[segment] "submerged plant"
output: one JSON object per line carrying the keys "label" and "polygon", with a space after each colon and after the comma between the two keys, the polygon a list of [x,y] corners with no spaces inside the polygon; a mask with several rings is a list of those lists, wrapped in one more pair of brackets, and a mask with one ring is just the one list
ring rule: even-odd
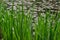
{"label": "submerged plant", "polygon": [[[54,13],[49,10],[46,10],[46,12],[45,13],[41,13],[39,12],[38,14],[40,15],[38,15],[38,24],[34,26],[35,27],[35,37],[32,37],[32,34],[31,34],[32,15],[30,14],[31,12],[30,10],[27,10],[27,15],[25,14],[25,12],[24,12],[25,10],[24,10],[24,6],[22,2],[22,11],[20,9],[21,9],[18,4],[17,7],[19,7],[17,10],[13,10],[13,6],[12,6],[12,10],[8,10],[5,8],[6,6],[3,5],[3,4],[0,4],[0,37],[1,37],[1,39],[3,39],[3,40],[31,40],[34,39],[34,40],[60,40],[60,12]],[[11,3],[14,4],[14,3]],[[1,37],[2,34],[2,37]],[[17,10],[19,10],[17,11]],[[36,23],[35,23],[36,24]]]}

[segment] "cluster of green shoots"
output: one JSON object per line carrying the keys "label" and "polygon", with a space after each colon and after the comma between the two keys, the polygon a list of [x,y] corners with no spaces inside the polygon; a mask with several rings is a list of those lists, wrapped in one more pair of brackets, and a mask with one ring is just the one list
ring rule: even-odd
{"label": "cluster of green shoots", "polygon": [[[0,34],[2,35],[2,39],[5,40],[32,40],[33,38],[32,37],[31,30],[32,20],[32,16],[28,13],[31,13],[27,11],[27,15],[26,16],[23,9],[25,8],[22,6],[22,10],[21,12],[19,7],[18,11],[14,11],[13,9],[13,5],[12,7],[12,10],[7,10],[4,4],[2,4],[4,3],[0,4],[0,30],[1,28],[0,32],[1,30]],[[51,12],[50,13],[50,9],[49,12],[47,9],[46,13],[37,13],[39,14],[38,17],[38,25],[35,25],[35,35],[34,40],[60,40],[60,12],[55,13]],[[23,5],[23,4],[22,3],[22,5]]]}

